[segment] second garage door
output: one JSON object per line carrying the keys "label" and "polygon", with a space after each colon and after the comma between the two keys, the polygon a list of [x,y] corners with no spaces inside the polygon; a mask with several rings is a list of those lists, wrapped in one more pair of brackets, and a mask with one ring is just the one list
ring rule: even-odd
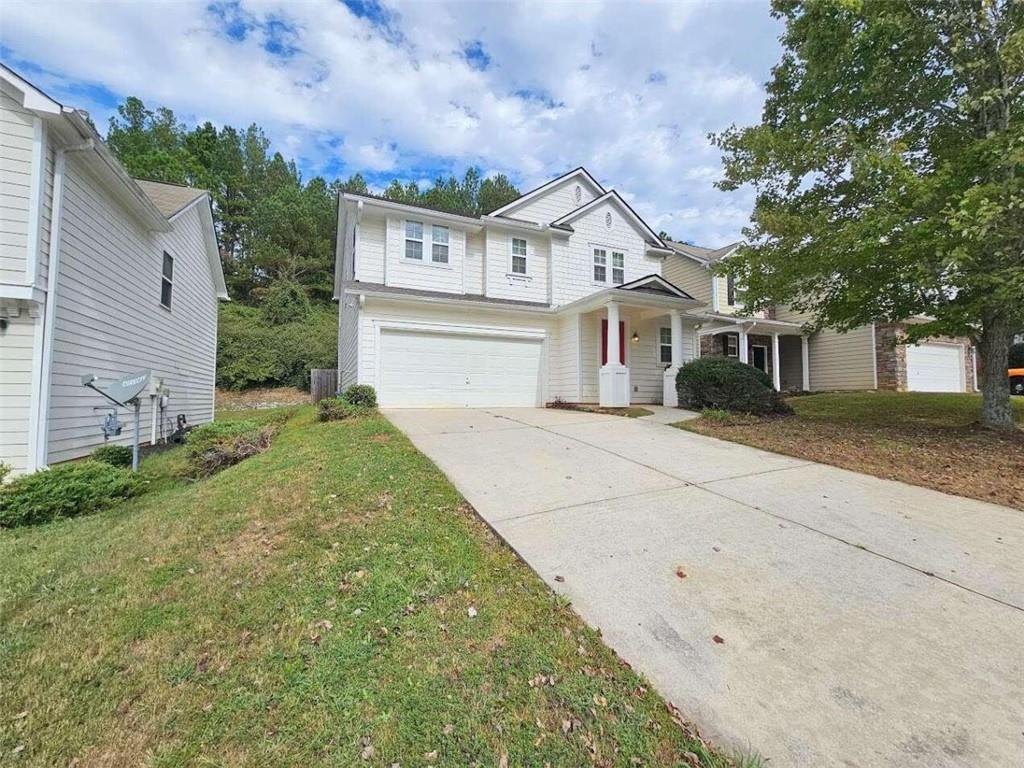
{"label": "second garage door", "polygon": [[953,345],[937,344],[922,344],[906,346],[907,374],[907,386],[910,391],[935,392],[963,392],[962,377],[963,364],[961,359],[962,347]]}
{"label": "second garage door", "polygon": [[386,407],[461,407],[536,406],[542,404],[541,372],[542,344],[541,339],[482,335],[392,330],[381,330],[380,403]]}

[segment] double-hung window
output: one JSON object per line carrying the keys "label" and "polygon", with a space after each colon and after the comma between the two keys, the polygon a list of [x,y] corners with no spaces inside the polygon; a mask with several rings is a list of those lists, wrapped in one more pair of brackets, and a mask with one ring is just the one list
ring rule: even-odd
{"label": "double-hung window", "polygon": [[725,338],[726,340],[726,355],[729,357],[739,357],[739,350],[738,346],[739,342],[738,335],[734,334],[726,334]]}
{"label": "double-hung window", "polygon": [[603,283],[607,282],[607,253],[605,249],[601,248],[593,248],[593,281]]}
{"label": "double-hung window", "polygon": [[615,286],[624,283],[624,254],[622,253],[613,251],[611,255],[612,257],[612,282]]}
{"label": "double-hung window", "polygon": [[173,284],[173,257],[166,252],[163,253],[161,292],[161,305],[168,309],[171,309]]}
{"label": "double-hung window", "polygon": [[423,222],[411,221],[406,220],[405,223],[405,257],[411,259],[423,261]]}
{"label": "double-hung window", "polygon": [[449,228],[442,226],[432,225],[432,248],[431,259],[433,263],[445,264],[449,263]]}
{"label": "double-hung window", "polygon": [[514,236],[511,240],[511,270],[512,274],[527,275],[527,241],[522,238],[516,238]]}
{"label": "double-hung window", "polygon": [[727,277],[727,306],[735,306],[737,302],[736,300],[737,296],[736,284],[734,275],[730,274]]}
{"label": "double-hung window", "polygon": [[662,364],[672,364],[672,348],[671,327],[662,327],[659,331],[659,359]]}

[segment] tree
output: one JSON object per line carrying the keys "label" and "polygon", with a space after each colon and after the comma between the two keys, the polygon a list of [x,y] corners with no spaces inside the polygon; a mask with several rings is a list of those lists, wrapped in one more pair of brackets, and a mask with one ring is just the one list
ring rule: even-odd
{"label": "tree", "polygon": [[506,205],[521,196],[519,191],[504,174],[498,174],[493,177],[485,179],[480,186],[477,203],[479,214],[488,214]]}
{"label": "tree", "polygon": [[117,115],[110,118],[106,140],[109,146],[132,176],[158,181],[183,184],[188,182],[190,164],[184,146],[184,131],[169,108],[160,107],[155,111],[149,110],[141,100],[135,97],[128,97],[123,104],[118,106]]}
{"label": "tree", "polygon": [[935,335],[973,336],[984,364],[982,424],[991,428],[1014,429],[1005,367],[1013,328],[1021,325],[1024,309],[1024,131],[1021,120],[1024,73],[1024,4],[1013,0],[850,0],[841,3],[806,0],[774,0],[772,14],[785,22],[782,59],[773,69],[761,125],[740,129],[733,127],[712,139],[724,151],[725,179],[718,185],[727,191],[752,184],[757,198],[745,245],[725,268],[746,283],[746,301],[754,309],[784,303],[811,316],[810,326],[846,330],[877,320],[898,321],[921,315],[931,319],[908,327],[908,341]]}

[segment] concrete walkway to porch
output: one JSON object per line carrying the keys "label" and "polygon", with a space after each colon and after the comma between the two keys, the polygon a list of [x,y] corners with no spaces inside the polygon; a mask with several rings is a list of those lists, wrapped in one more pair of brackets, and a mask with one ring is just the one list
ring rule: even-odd
{"label": "concrete walkway to porch", "polygon": [[786,457],[666,427],[670,414],[654,408],[655,416],[637,419],[546,409],[394,410],[385,414],[443,470],[484,519],[629,662],[710,736],[724,745],[759,752],[777,766],[883,766],[938,768],[1024,765],[1024,515],[1014,510]]}

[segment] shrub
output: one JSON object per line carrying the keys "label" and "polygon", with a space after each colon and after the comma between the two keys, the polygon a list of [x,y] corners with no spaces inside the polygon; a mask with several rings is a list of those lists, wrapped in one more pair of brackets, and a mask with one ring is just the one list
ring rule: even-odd
{"label": "shrub", "polygon": [[309,368],[335,368],[337,359],[337,312],[329,307],[313,307],[302,322],[272,323],[261,309],[235,304],[221,306],[218,331],[217,386],[226,389],[239,390],[257,387],[294,386],[309,390]]}
{"label": "shrub", "polygon": [[353,405],[369,408],[375,408],[377,404],[375,389],[369,385],[352,385],[345,390],[340,398]]}
{"label": "shrub", "polygon": [[132,464],[133,454],[132,448],[127,446],[108,444],[97,448],[91,453],[91,458],[96,461],[108,464],[115,467],[130,468]]}
{"label": "shrub", "polygon": [[689,362],[680,368],[676,380],[680,406],[697,410],[714,409],[759,415],[791,413],[791,409],[774,389],[771,381],[765,373],[751,366],[732,359],[720,357],[706,357]]}
{"label": "shrub", "polygon": [[361,405],[354,404],[343,398],[325,398],[318,403],[318,412],[317,417],[319,421],[329,421],[342,420],[360,416],[366,414],[369,408]]}
{"label": "shrub", "polygon": [[268,287],[260,303],[260,311],[264,318],[270,323],[275,325],[304,322],[308,319],[313,308],[303,287],[295,282],[284,280],[278,280]]}
{"label": "shrub", "polygon": [[133,472],[98,461],[86,460],[62,465],[17,478],[0,489],[0,526],[7,527],[45,522],[60,518],[77,516],[94,512],[114,502],[138,494],[142,484]]}
{"label": "shrub", "polygon": [[5,480],[12,470],[11,466],[3,462],[0,462],[0,484],[2,484]]}
{"label": "shrub", "polygon": [[187,438],[185,451],[187,463],[187,473],[193,477],[200,478],[209,476],[222,469],[226,468],[267,450],[277,427],[276,423],[261,424],[247,419],[238,421],[216,422],[202,425],[191,430]]}

